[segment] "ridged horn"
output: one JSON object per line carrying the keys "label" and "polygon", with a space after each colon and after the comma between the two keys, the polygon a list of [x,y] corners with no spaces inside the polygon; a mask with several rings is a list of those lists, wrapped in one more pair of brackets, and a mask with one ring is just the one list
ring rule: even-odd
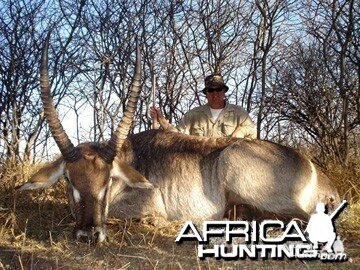
{"label": "ridged horn", "polygon": [[123,143],[127,137],[132,124],[140,92],[141,78],[141,60],[140,49],[137,41],[136,44],[136,64],[133,78],[130,91],[129,99],[126,106],[125,111],[121,120],[118,125],[116,130],[109,141],[102,156],[107,163],[111,163],[114,159],[117,153],[120,149]]}
{"label": "ridged horn", "polygon": [[70,162],[74,162],[81,158],[81,154],[79,150],[73,145],[65,132],[57,114],[53,101],[52,96],[50,90],[51,86],[50,85],[48,67],[48,52],[50,35],[48,35],[44,46],[42,52],[40,70],[40,75],[41,97],[43,104],[45,116],[47,120],[49,127],[51,133],[64,158],[65,161]]}

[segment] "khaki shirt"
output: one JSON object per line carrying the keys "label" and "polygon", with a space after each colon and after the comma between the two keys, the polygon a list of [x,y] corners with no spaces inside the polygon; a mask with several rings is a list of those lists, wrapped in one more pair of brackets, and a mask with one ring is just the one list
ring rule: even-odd
{"label": "khaki shirt", "polygon": [[241,107],[227,103],[225,107],[221,112],[218,118],[214,121],[208,104],[195,108],[186,113],[176,128],[171,126],[170,125],[169,130],[191,135],[211,137],[227,137],[231,136],[241,138],[256,138],[256,129],[246,110]]}

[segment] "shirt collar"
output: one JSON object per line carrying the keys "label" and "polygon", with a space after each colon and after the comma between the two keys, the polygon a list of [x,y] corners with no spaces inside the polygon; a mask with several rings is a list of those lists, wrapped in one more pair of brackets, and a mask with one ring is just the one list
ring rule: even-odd
{"label": "shirt collar", "polygon": [[205,114],[206,114],[209,119],[213,124],[218,120],[220,119],[223,114],[229,111],[232,111],[233,109],[229,104],[229,103],[225,101],[225,108],[224,106],[223,110],[219,116],[216,120],[216,121],[213,120],[212,113],[211,114],[209,103],[208,103],[201,107],[201,111]]}
{"label": "shirt collar", "polygon": [[[202,111],[206,113],[207,112],[209,112],[211,115],[210,110],[210,106],[208,102],[206,105],[205,103],[205,105],[201,107]],[[225,108],[224,106],[223,110],[228,111],[233,111],[233,107],[232,109],[230,105],[226,100],[225,102]]]}

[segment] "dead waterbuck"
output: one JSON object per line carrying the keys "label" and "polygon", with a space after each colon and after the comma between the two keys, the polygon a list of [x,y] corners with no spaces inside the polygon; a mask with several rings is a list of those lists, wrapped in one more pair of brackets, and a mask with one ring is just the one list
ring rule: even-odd
{"label": "dead waterbuck", "polygon": [[100,143],[82,143],[75,148],[64,131],[55,111],[51,96],[47,65],[48,42],[43,49],[41,69],[41,94],[48,123],[52,134],[62,154],[60,158],[42,168],[26,183],[20,186],[21,190],[44,188],[53,184],[64,174],[68,180],[68,197],[71,210],[76,220],[75,237],[94,237],[99,243],[105,239],[105,222],[108,214],[114,217],[137,217],[155,213],[169,220],[194,220],[219,219],[223,217],[225,212],[234,205],[249,205],[258,211],[268,212],[281,216],[299,217],[306,218],[308,213],[312,211],[317,202],[321,201],[327,203],[339,200],[337,191],[326,176],[306,157],[293,149],[267,141],[230,138],[206,138],[156,130],[147,131],[132,135],[127,135],[131,124],[140,90],[140,54],[138,48],[135,72],[129,100],[123,117],[116,131],[108,142]]}

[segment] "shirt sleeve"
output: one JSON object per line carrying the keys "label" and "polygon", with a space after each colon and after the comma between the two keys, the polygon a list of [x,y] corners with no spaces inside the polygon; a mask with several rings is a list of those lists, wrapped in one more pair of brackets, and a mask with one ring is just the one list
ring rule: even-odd
{"label": "shirt sleeve", "polygon": [[245,138],[257,139],[257,130],[253,122],[249,116],[248,114],[246,118],[241,124],[241,128],[242,126],[243,131],[245,134]]}
{"label": "shirt sleeve", "polygon": [[232,137],[245,138],[256,139],[257,137],[257,130],[247,111],[241,108],[238,112],[238,125],[232,135]]}
{"label": "shirt sleeve", "polygon": [[186,113],[180,121],[178,125],[175,128],[173,125],[169,125],[168,129],[166,129],[173,132],[177,132],[189,135],[190,134],[191,124],[191,117],[189,113]]}
{"label": "shirt sleeve", "polygon": [[188,135],[190,134],[191,126],[193,122],[191,113],[189,112],[187,113],[186,113],[180,121],[176,128],[179,131],[177,132],[183,133]]}

